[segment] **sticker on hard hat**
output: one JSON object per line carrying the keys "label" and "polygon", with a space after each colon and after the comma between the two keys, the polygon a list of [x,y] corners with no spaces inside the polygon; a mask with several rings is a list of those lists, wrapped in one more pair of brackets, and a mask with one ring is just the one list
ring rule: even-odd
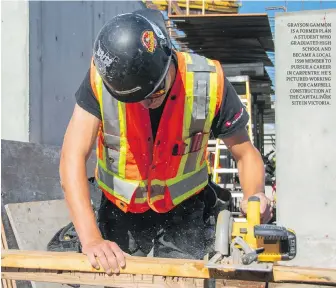
{"label": "sticker on hard hat", "polygon": [[166,38],[161,29],[154,23],[147,18],[142,15],[138,15],[140,16],[147,20],[152,27],[156,35],[160,38],[164,40],[166,39]]}
{"label": "sticker on hard hat", "polygon": [[162,39],[166,39],[166,38],[161,30],[157,25],[150,21],[149,21],[151,25],[152,26],[154,31],[158,37]]}
{"label": "sticker on hard hat", "polygon": [[141,37],[141,41],[143,45],[147,50],[149,53],[153,53],[155,50],[157,44],[155,36],[153,31],[151,31],[147,30],[143,32]]}

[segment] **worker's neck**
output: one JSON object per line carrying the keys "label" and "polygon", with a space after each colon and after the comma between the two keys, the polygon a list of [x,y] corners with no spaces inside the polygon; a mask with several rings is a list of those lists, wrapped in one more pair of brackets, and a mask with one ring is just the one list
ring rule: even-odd
{"label": "worker's neck", "polygon": [[175,81],[177,73],[177,67],[174,61],[172,61],[170,65],[169,72],[170,76],[169,74],[169,86],[168,91],[169,89],[169,92],[172,87]]}

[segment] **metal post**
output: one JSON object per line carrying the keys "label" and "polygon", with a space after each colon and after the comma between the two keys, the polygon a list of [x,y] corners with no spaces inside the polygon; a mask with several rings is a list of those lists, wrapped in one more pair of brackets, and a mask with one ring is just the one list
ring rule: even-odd
{"label": "metal post", "polygon": [[[254,104],[253,107],[252,115],[249,116],[252,118],[253,128],[253,139],[255,139],[254,144],[254,146],[258,148],[259,151],[258,144],[258,120],[257,122],[258,105],[256,104]],[[252,139],[251,140],[252,142]]]}
{"label": "metal post", "polygon": [[260,152],[263,156],[264,152],[264,121],[263,117],[264,111],[263,107],[261,107],[258,109],[259,117],[259,122],[258,120],[260,127],[259,125],[260,148]]}
{"label": "metal post", "polygon": [[[251,106],[253,105],[252,103],[252,99],[250,91],[250,85],[249,78],[246,82],[246,91],[247,107],[247,111],[251,118],[252,112]],[[251,122],[248,128],[249,131],[248,131],[251,138],[251,141],[253,141],[252,127],[252,123]]]}

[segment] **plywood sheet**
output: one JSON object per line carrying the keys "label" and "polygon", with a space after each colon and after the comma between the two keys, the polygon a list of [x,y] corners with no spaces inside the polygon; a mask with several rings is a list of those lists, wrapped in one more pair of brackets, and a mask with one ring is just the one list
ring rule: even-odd
{"label": "plywood sheet", "polygon": [[[40,250],[45,251],[49,241],[60,228],[68,224],[70,221],[69,213],[64,200],[53,200],[49,201],[42,201],[7,204],[5,207],[8,217],[14,233],[19,249],[24,250]],[[54,283],[32,282],[33,288],[69,288],[71,287],[65,284]],[[81,285],[81,288],[99,288],[99,286],[95,286]]]}

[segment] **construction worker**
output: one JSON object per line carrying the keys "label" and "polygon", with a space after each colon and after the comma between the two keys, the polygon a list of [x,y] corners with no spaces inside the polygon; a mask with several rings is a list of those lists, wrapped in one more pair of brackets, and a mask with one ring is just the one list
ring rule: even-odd
{"label": "construction worker", "polygon": [[[60,177],[73,224],[81,245],[81,251],[86,254],[93,267],[102,266],[108,274],[117,273],[126,263],[125,254],[145,256],[153,249],[153,257],[161,257],[202,259],[207,251],[204,215],[204,210],[208,208],[211,191],[205,155],[210,133],[224,141],[238,164],[240,182],[244,193],[244,199],[241,209],[245,214],[247,198],[252,195],[259,196],[261,204],[261,222],[268,222],[273,215],[270,200],[264,195],[264,168],[261,155],[250,141],[245,127],[249,118],[236,92],[226,78],[219,62],[195,54],[178,52],[173,49],[160,12],[146,9],[116,16],[105,24],[99,32],[94,43],[92,62],[85,78],[76,94],[76,104],[65,134],[60,163]],[[86,162],[96,142],[97,166],[95,179],[102,196],[97,219],[92,208],[86,172]]]}

